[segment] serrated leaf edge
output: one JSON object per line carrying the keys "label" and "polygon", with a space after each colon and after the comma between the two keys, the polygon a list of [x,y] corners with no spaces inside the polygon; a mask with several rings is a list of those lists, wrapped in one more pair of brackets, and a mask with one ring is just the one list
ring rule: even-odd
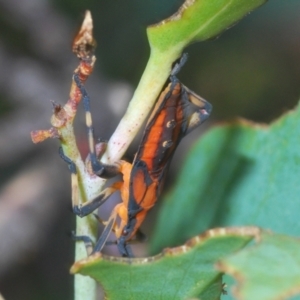
{"label": "serrated leaf edge", "polygon": [[70,270],[70,274],[75,274],[79,272],[81,268],[86,266],[91,265],[101,260],[124,264],[145,264],[153,262],[163,258],[167,256],[175,256],[180,255],[186,253],[196,246],[200,244],[213,237],[220,237],[229,235],[238,236],[247,236],[252,237],[258,242],[261,238],[262,229],[254,226],[247,226],[243,227],[225,227],[210,229],[203,233],[188,240],[184,245],[176,247],[170,248],[166,248],[160,253],[154,256],[147,257],[141,258],[132,258],[118,257],[105,255],[101,253],[96,253],[86,258],[81,260],[74,263]]}

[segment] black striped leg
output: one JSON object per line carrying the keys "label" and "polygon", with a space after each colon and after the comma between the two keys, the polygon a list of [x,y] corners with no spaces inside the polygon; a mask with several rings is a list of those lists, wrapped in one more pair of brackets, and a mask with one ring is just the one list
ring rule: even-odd
{"label": "black striped leg", "polygon": [[79,203],[79,188],[77,172],[76,166],[74,162],[68,157],[64,153],[62,147],[59,147],[59,153],[60,157],[68,164],[68,167],[71,172],[72,195],[72,203],[73,211],[78,217],[83,217],[91,213],[102,205],[111,195],[111,194],[120,189],[124,182],[116,182],[110,187],[106,188],[95,198],[82,204]]}
{"label": "black striped leg", "polygon": [[74,208],[79,206],[79,187],[78,180],[77,169],[75,163],[68,157],[64,154],[62,147],[59,147],[59,154],[62,159],[68,164],[68,167],[71,173],[71,178],[72,196],[72,205],[74,211]]}
{"label": "black striped leg", "polygon": [[107,242],[107,240],[110,234],[114,229],[116,222],[117,214],[115,209],[114,209],[108,221],[103,223],[105,224],[105,227],[95,246],[92,253],[101,252],[101,251],[106,244]]}
{"label": "black striped leg", "polygon": [[93,253],[98,252],[100,252],[105,245],[117,245],[121,254],[124,256],[129,257],[133,257],[133,254],[128,244],[131,244],[143,242],[147,239],[146,235],[141,232],[139,228],[136,233],[135,239],[128,241],[130,242],[125,242],[125,239],[121,241],[122,238],[117,240],[109,241],[107,241],[108,237],[111,232],[115,232],[117,226],[116,221],[117,213],[115,213],[116,209],[112,212],[111,216],[108,221],[104,222],[98,215],[94,214],[94,215],[100,223],[104,224],[105,228],[102,233],[96,244],[95,249],[94,247]]}
{"label": "black striped leg", "polygon": [[[95,252],[95,246],[92,240],[89,236],[81,235],[76,235],[74,231],[73,230],[72,235],[73,240],[78,241],[84,242],[84,243],[87,253],[88,256]],[[93,214],[94,216],[98,221],[104,225],[105,225],[109,222],[104,222],[97,214]],[[104,242],[103,246],[109,244],[116,244],[116,242],[112,242],[108,241],[110,242]],[[107,226],[106,227],[107,229]],[[103,236],[103,233],[102,234]],[[107,236],[108,238],[108,235]]]}
{"label": "black striped leg", "polygon": [[113,230],[114,225],[115,227],[116,214],[115,214],[111,216],[107,222],[103,222],[96,214],[95,216],[99,221],[101,223],[105,224],[105,227],[101,235],[97,241],[95,247],[93,242],[90,237],[86,236],[76,236],[74,232],[72,232],[72,237],[75,241],[79,241],[84,242],[87,253],[89,255],[96,253],[101,251],[105,245],[116,245],[118,241],[107,241],[108,238],[110,234]]}
{"label": "black striped leg", "polygon": [[88,255],[93,254],[97,252],[101,252],[104,246],[113,245],[117,245],[119,251],[123,257],[133,257],[133,252],[132,254],[131,247],[127,244],[133,244],[137,242],[142,242],[146,240],[146,236],[139,230],[137,231],[135,239],[128,242],[126,242],[126,239],[123,235],[120,239],[108,241],[108,238],[111,232],[115,232],[117,225],[116,221],[117,215],[117,209],[114,209],[108,221],[104,221],[96,214],[94,214],[95,218],[101,223],[106,226],[105,227],[94,247],[92,240],[87,236],[75,236],[73,233],[73,238],[79,241],[83,241],[87,250]]}
{"label": "black striped leg", "polygon": [[117,241],[117,243],[118,249],[123,258],[124,257],[133,257],[133,253],[130,246],[126,241],[126,240],[125,236],[121,236]]}
{"label": "black striped leg", "polygon": [[[100,237],[96,243],[93,253],[100,252],[107,243],[108,238],[111,232],[114,231],[118,231],[116,220],[120,209],[122,208],[123,204],[124,203],[119,203],[121,204],[116,205],[112,212],[110,217],[108,221],[106,222],[105,223],[105,227]],[[117,245],[121,255],[124,257],[132,257],[132,253],[130,249],[126,243],[126,236],[120,235],[122,236],[117,239]],[[108,243],[111,244],[111,242]]]}
{"label": "black striped leg", "polygon": [[94,245],[94,244],[90,237],[86,236],[78,236],[74,233],[76,232],[72,232],[72,236],[73,240],[77,241],[81,241],[84,242],[85,247],[87,252],[87,255],[91,255],[93,251]]}
{"label": "black striped leg", "polygon": [[94,131],[93,127],[92,120],[90,105],[90,99],[87,93],[85,88],[81,82],[79,76],[75,72],[74,76],[74,80],[77,86],[81,92],[85,111],[86,119],[86,125],[88,133],[89,155],[89,160],[90,160],[93,173],[100,177],[105,178],[110,178],[116,176],[119,172],[119,166],[116,164],[105,164],[101,163],[98,159],[102,156],[106,149],[105,143],[98,143],[95,147],[94,138]]}
{"label": "black striped leg", "polygon": [[60,156],[68,165],[68,167],[71,173],[73,174],[77,174],[77,171],[75,163],[68,157],[64,154],[63,148],[60,146],[58,151]]}
{"label": "black striped leg", "polygon": [[98,160],[95,151],[94,139],[93,130],[92,120],[90,106],[90,100],[88,95],[83,85],[80,80],[79,76],[76,72],[74,75],[74,80],[77,86],[81,92],[85,111],[86,117],[86,124],[88,131],[88,138],[90,157],[93,172],[97,175],[100,176],[102,175],[104,168],[104,167]]}
{"label": "black striped leg", "polygon": [[88,215],[101,206],[115,191],[119,190],[123,182],[116,182],[110,187],[104,189],[96,198],[86,202],[83,204],[75,206],[73,208],[74,213],[80,217],[84,217],[84,216]]}
{"label": "black striped leg", "polygon": [[131,248],[128,244],[128,240],[129,240],[135,228],[137,220],[134,214],[131,218],[130,216],[130,212],[128,213],[129,217],[129,220],[128,220],[126,225],[123,228],[120,236],[118,237],[117,242],[118,249],[120,253],[123,257],[133,257],[133,254]]}
{"label": "black striped leg", "polygon": [[113,230],[115,226],[117,216],[114,212],[106,223],[106,225],[93,250],[92,253],[93,254],[97,252],[101,252],[101,251],[105,245],[108,245],[117,244],[118,249],[122,257],[133,257],[133,254],[130,246],[126,243],[125,238],[126,237],[121,237],[116,241],[107,241],[110,234]]}

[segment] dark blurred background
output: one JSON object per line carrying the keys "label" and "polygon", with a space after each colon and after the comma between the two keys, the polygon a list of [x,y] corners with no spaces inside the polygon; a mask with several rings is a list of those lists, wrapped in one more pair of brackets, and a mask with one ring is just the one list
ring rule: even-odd
{"label": "dark blurred background", "polygon": [[[159,21],[175,12],[182,2],[178,0],[116,0],[112,1],[78,0],[53,1],[27,0],[0,0],[0,157],[1,175],[0,206],[0,291],[7,300],[32,299],[73,299],[72,277],[68,272],[73,260],[74,244],[68,234],[75,228],[75,219],[71,212],[70,189],[70,176],[66,166],[57,155],[58,141],[50,140],[38,145],[31,144],[30,130],[49,128],[49,119],[52,113],[51,100],[64,104],[68,98],[72,73],[78,62],[71,52],[71,42],[86,9],[91,9],[94,21],[94,31],[98,44],[96,69],[86,86],[91,97],[96,136],[108,139],[124,112],[146,64],[149,52],[145,31],[146,26]],[[183,83],[213,103],[214,110],[211,118],[202,131],[214,123],[234,118],[238,116],[261,122],[270,122],[297,104],[300,93],[300,0],[272,0],[215,40],[192,45],[186,50],[189,54],[189,60],[179,76]],[[202,133],[200,128],[184,141],[176,155],[176,164],[172,166],[175,175],[191,142]],[[78,143],[85,155],[87,148],[83,113],[81,109],[76,120]],[[137,145],[136,140],[129,149],[126,159],[131,160]],[[143,230],[151,234],[152,213]],[[167,190],[172,184],[173,177],[169,176]]]}

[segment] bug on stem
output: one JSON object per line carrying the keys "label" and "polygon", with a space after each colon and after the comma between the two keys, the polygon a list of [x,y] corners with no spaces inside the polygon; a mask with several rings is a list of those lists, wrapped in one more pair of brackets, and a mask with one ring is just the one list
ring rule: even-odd
{"label": "bug on stem", "polygon": [[[93,252],[101,251],[106,242],[111,231],[116,235],[118,248],[122,256],[132,256],[131,251],[128,244],[136,235],[149,210],[154,206],[160,194],[169,165],[176,149],[182,138],[207,119],[211,113],[212,107],[206,100],[197,95],[182,84],[176,76],[187,59],[187,55],[183,55],[180,61],[173,69],[170,76],[170,83],[161,94],[149,118],[139,147],[132,164],[124,161],[120,161],[112,165],[106,165],[100,162],[94,146],[93,137],[93,130],[89,104],[89,98],[79,78],[75,76],[75,81],[82,94],[86,115],[87,125],[89,134],[90,158],[93,171],[100,177],[110,177],[118,173],[123,174],[123,181],[115,183],[103,191],[100,196],[81,205],[74,206],[74,212],[80,216],[86,216],[106,201],[113,192],[120,190],[122,202],[116,205],[113,210],[100,237],[95,246]],[[77,238],[87,241],[84,237]]]}

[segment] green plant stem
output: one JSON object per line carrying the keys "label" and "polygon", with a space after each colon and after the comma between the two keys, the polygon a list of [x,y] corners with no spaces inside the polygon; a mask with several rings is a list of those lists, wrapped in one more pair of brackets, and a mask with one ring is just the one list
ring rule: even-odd
{"label": "green plant stem", "polygon": [[[121,159],[124,153],[137,133],[153,106],[171,70],[172,63],[179,57],[180,53],[175,52],[171,53],[164,53],[152,51],[147,65],[143,75],[126,112],[109,142],[106,155],[101,159],[106,162],[113,162]],[[68,145],[62,144],[65,154],[71,157],[76,157],[75,162],[80,180],[79,191],[80,202],[82,203],[89,199],[93,199],[99,193],[103,186],[105,181],[96,176],[87,173],[86,169],[82,161],[79,152],[74,154],[74,149],[78,150],[75,144],[74,134],[70,134],[70,129],[65,128],[64,136],[67,136]],[[93,300],[97,299],[97,290],[96,282],[89,277],[76,274],[74,285],[75,300]],[[88,235],[92,240],[96,241],[97,220],[91,215],[83,218],[76,217],[76,235]],[[75,254],[75,261],[85,258],[87,254],[83,243],[76,243]]]}
{"label": "green plant stem", "polygon": [[120,159],[124,154],[130,144],[140,129],[143,123],[151,110],[169,75],[173,63],[180,55],[180,51],[172,51],[160,52],[152,50],[146,68],[142,76],[138,86],[130,102],[127,110],[108,143],[107,151],[102,158],[102,162],[114,162]]}
{"label": "green plant stem", "polygon": [[[72,191],[72,198],[76,194],[78,195],[80,203],[84,203],[88,199],[92,199],[100,193],[105,182],[106,181],[94,175],[88,173],[77,147],[72,123],[67,123],[66,126],[61,129],[61,134],[67,143],[63,142],[61,143],[64,153],[73,160],[76,166],[77,170],[79,186],[78,187],[78,191]],[[97,283],[91,278],[87,276],[75,275],[74,282],[74,300],[97,300]],[[97,225],[98,223],[96,219],[92,214],[83,218],[76,217],[76,235],[85,235],[90,237],[94,241],[96,241],[97,235]],[[87,254],[84,243],[78,241],[75,245],[75,261],[88,257]]]}
{"label": "green plant stem", "polygon": [[[74,278],[74,300],[97,300],[97,284],[95,280],[88,276],[83,276],[77,273]],[[76,217],[76,233],[86,232],[87,235],[93,239],[95,239],[96,230],[97,228],[97,224],[93,216],[88,216],[84,218]],[[87,257],[86,249],[83,242],[77,242],[75,248],[75,261],[77,261]]]}

